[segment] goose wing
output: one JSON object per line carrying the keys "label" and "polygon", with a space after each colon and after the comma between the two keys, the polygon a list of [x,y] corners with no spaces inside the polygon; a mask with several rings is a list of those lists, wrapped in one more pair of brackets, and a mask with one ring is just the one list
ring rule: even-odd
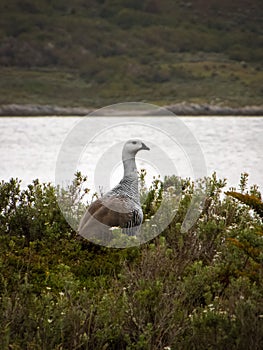
{"label": "goose wing", "polygon": [[119,227],[123,228],[128,229],[141,225],[143,216],[140,206],[133,201],[129,197],[123,196],[112,196],[99,199],[92,203],[89,207],[81,220],[79,227],[79,233],[84,236],[88,234],[90,230],[91,231],[100,231],[106,228],[115,227]]}

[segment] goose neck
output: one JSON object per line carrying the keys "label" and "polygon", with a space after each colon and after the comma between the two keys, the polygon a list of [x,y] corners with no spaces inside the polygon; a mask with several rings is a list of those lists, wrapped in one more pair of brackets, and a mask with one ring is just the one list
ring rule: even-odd
{"label": "goose neck", "polygon": [[137,179],[137,169],[135,161],[135,157],[130,157],[132,158],[124,159],[123,158],[124,173],[124,177],[131,176],[135,176]]}

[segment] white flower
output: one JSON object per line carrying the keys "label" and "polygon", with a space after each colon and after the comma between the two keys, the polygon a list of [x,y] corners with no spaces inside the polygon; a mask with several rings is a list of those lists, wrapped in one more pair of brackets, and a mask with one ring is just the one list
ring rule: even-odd
{"label": "white flower", "polygon": [[221,310],[219,312],[220,315],[227,315],[227,311]]}
{"label": "white flower", "polygon": [[211,311],[213,311],[215,309],[213,304],[209,304],[208,307],[210,310]]}

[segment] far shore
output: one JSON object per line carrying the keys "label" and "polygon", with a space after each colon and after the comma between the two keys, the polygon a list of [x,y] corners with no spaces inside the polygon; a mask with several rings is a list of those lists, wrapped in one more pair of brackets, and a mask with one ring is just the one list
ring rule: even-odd
{"label": "far shore", "polygon": [[[158,115],[164,115],[163,110],[166,109],[179,116],[263,116],[263,105],[257,106],[247,106],[238,108],[216,105],[189,103],[183,103],[185,102],[171,105],[160,107]],[[23,105],[19,104],[10,104],[6,105],[0,105],[0,116],[76,116],[85,116],[97,110],[96,109],[81,107],[64,107],[49,105],[35,105],[27,104]],[[132,111],[130,110],[123,110],[121,114],[127,115],[131,115]],[[149,116],[149,111],[142,111],[142,113]],[[100,115],[103,115],[103,110],[100,110]]]}

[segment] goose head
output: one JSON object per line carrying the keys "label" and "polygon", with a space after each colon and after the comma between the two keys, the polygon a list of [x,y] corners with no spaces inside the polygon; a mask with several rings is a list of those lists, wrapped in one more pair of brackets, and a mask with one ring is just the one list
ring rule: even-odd
{"label": "goose head", "polygon": [[126,142],[123,148],[122,155],[122,159],[125,160],[129,159],[134,158],[138,151],[145,150],[149,150],[151,149],[144,144],[141,140],[135,139],[133,139]]}

